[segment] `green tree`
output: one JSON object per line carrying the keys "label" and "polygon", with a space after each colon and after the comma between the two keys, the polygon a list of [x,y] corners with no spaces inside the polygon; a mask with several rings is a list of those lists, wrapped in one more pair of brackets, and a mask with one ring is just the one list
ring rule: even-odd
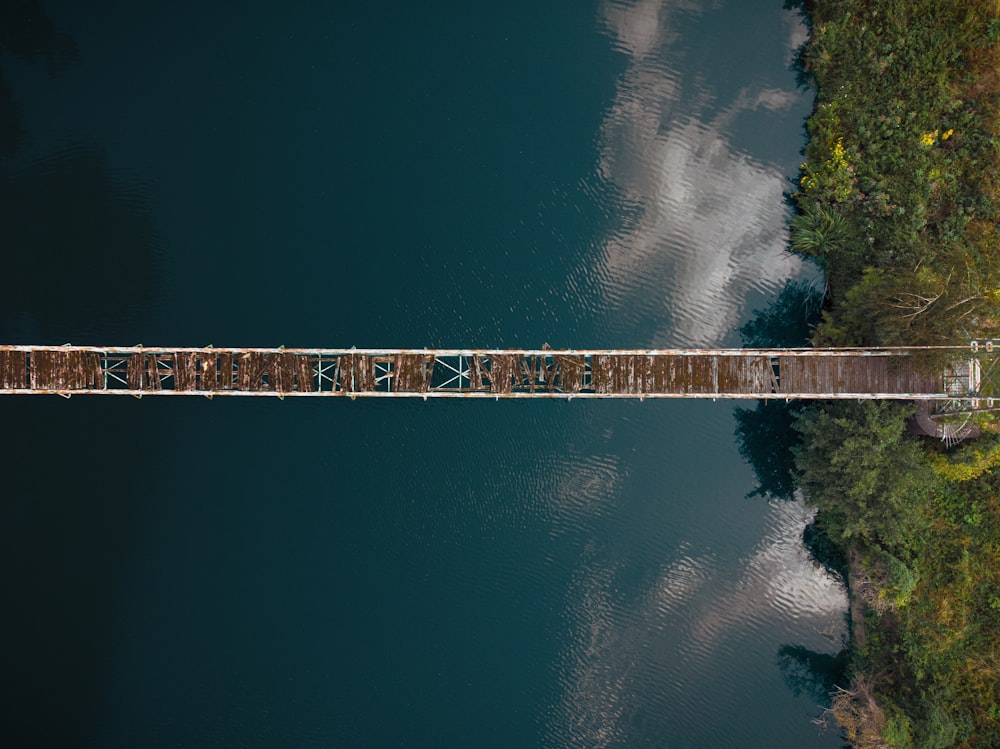
{"label": "green tree", "polygon": [[912,413],[912,408],[884,402],[867,401],[860,403],[828,403],[803,411],[795,417],[795,429],[803,436],[803,444],[793,449],[799,482],[808,500],[818,508],[824,527],[835,542],[878,546],[898,552],[908,548],[919,533],[921,507],[934,481],[934,474],[924,459],[919,442],[905,432],[905,418]]}

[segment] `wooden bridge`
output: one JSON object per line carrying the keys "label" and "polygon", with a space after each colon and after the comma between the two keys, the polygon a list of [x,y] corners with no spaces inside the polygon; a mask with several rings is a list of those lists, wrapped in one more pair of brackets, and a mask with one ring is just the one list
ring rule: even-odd
{"label": "wooden bridge", "polygon": [[980,400],[994,395],[983,391],[983,374],[994,366],[993,343],[917,348],[583,350],[526,349],[432,350],[422,349],[181,348],[0,345],[0,394],[115,395],[305,397],[529,398],[870,399],[951,401],[977,408]]}

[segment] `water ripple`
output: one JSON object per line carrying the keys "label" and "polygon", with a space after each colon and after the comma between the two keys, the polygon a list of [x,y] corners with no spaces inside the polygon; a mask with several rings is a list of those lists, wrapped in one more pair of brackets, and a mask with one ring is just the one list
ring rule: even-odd
{"label": "water ripple", "polygon": [[801,545],[801,531],[811,514],[796,502],[769,507],[768,533],[742,562],[742,575],[730,579],[713,554],[684,542],[670,554],[671,559],[641,595],[630,595],[621,582],[627,564],[592,547],[588,551],[589,562],[576,570],[565,613],[574,631],[573,646],[567,651],[560,671],[564,697],[552,711],[549,740],[552,744],[602,747],[626,745],[631,735],[661,735],[673,723],[684,723],[689,736],[698,733],[689,720],[691,715],[706,715],[712,704],[744,701],[747,692],[764,694],[773,689],[775,673],[758,669],[742,673],[739,681],[724,678],[727,663],[734,662],[774,640],[776,619],[781,619],[780,629],[802,628],[794,620],[809,619],[817,647],[838,632],[843,637],[844,591],[827,573],[811,565]]}
{"label": "water ripple", "polygon": [[594,274],[604,301],[609,338],[639,329],[652,346],[719,346],[738,326],[747,292],[774,293],[786,279],[803,273],[802,263],[785,252],[787,240],[786,176],[780,169],[760,163],[731,144],[741,113],[760,111],[782,117],[800,99],[797,91],[754,82],[740,89],[727,101],[703,79],[680,79],[677,59],[687,53],[677,29],[705,11],[700,3],[648,0],[632,4],[610,0],[602,7],[602,28],[629,60],[602,124],[598,173],[620,206],[635,206],[630,215],[608,231],[600,248],[600,270]]}

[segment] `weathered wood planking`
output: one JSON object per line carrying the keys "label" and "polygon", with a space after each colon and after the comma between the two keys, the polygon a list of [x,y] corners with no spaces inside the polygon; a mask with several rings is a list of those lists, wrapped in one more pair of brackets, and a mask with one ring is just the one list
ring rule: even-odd
{"label": "weathered wood planking", "polygon": [[430,386],[430,376],[431,372],[428,366],[428,356],[420,354],[397,354],[392,360],[394,378],[392,382],[393,390],[397,392],[427,392]]}
{"label": "weathered wood planking", "polygon": [[30,390],[49,391],[65,391],[96,389],[103,386],[103,371],[99,355],[91,351],[50,349],[33,352],[30,361]]}
{"label": "weathered wood planking", "polygon": [[312,356],[300,356],[295,358],[295,377],[297,390],[304,392],[315,392],[315,383]]}
{"label": "weathered wood planking", "polygon": [[0,351],[0,388],[15,390],[29,389],[27,360],[29,356],[25,351]]}
{"label": "weathered wood planking", "polygon": [[871,393],[930,394],[942,392],[943,388],[942,376],[928,374],[923,368],[919,359],[903,356],[895,357],[879,356],[800,357],[782,356],[780,360],[780,383],[782,392],[789,393],[831,394],[846,393],[866,394]]}
{"label": "weathered wood planking", "polygon": [[722,393],[733,394],[751,394],[771,391],[769,372],[771,365],[769,357],[731,357],[708,355],[625,355],[607,354],[593,357],[592,366],[593,389],[599,393],[706,395]]}
{"label": "weathered wood planking", "polygon": [[[22,346],[0,346],[0,390],[6,392],[121,393],[285,395],[289,394],[513,397],[540,396],[727,398],[928,397],[955,398],[955,373],[967,367],[973,381],[969,349],[954,347],[953,373],[945,386],[945,374],[929,374],[924,350],[795,349],[629,351],[481,350],[477,351],[290,349],[174,349]],[[970,384],[964,399],[978,398]]]}
{"label": "weathered wood planking", "polygon": [[228,391],[234,388],[236,379],[235,364],[235,357],[233,352],[220,352],[218,356],[218,371],[219,375],[218,388],[221,391]]}
{"label": "weathered wood planking", "polygon": [[587,370],[585,357],[581,355],[559,355],[555,357],[559,367],[559,374],[557,384],[564,392],[576,394],[583,390],[585,375]]}

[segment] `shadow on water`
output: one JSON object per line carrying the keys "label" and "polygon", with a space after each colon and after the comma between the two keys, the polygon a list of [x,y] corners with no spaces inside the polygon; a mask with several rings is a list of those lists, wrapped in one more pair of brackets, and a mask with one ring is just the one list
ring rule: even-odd
{"label": "shadow on water", "polygon": [[33,62],[42,58],[47,64],[50,71],[57,72],[65,69],[67,65],[79,59],[79,48],[72,36],[58,29],[46,12],[38,0],[0,0],[0,49],[7,51],[28,62]]}
{"label": "shadow on water", "polygon": [[[741,455],[753,468],[758,485],[748,496],[787,500],[794,499],[795,492],[793,448],[799,441],[794,425],[795,415],[806,407],[803,401],[771,402],[761,400],[754,409],[736,409],[735,435]],[[811,333],[819,319],[823,292],[810,282],[789,281],[769,308],[760,310],[739,330],[745,347],[808,347]],[[778,650],[778,660],[785,682],[796,696],[807,695],[819,705],[829,705],[831,692],[843,681],[849,653],[843,646],[836,654],[816,652],[800,645],[786,644]],[[803,530],[803,543],[812,560],[843,580],[842,567],[822,529],[811,523]]]}
{"label": "shadow on water", "polygon": [[[788,69],[795,74],[797,86],[801,89],[810,89],[815,87],[815,81],[806,61],[806,52],[808,41],[812,34],[812,19],[806,7],[804,0],[784,0],[783,9],[797,12],[809,31],[805,41],[794,51],[791,64]],[[804,127],[804,134],[808,141],[808,133]]]}
{"label": "shadow on water", "polygon": [[4,675],[0,689],[0,721],[7,746],[80,746],[94,734],[116,633],[118,588],[133,552],[137,492],[141,492],[140,474],[148,472],[140,441],[123,435],[137,404],[82,398],[66,402],[56,396],[8,397],[0,409],[5,433],[3,502],[0,507],[0,580],[4,593],[4,615],[0,619],[0,636],[6,644],[0,665]]}
{"label": "shadow on water", "polygon": [[5,340],[39,343],[90,342],[87,338],[111,325],[129,327],[153,298],[156,235],[146,199],[147,187],[134,179],[110,170],[102,153],[96,147],[81,143],[15,167],[13,157],[20,156],[27,137],[2,65],[11,55],[30,64],[44,63],[50,75],[60,75],[81,56],[74,38],[58,29],[37,0],[0,0],[0,244],[4,249],[4,292],[0,297],[0,332]]}
{"label": "shadow on water", "polygon": [[836,654],[819,653],[798,645],[783,645],[778,652],[778,661],[784,679],[788,687],[796,696],[807,695],[818,703],[828,704],[830,692],[837,686],[843,683],[848,655],[847,651],[843,649]]}
{"label": "shadow on water", "polygon": [[[741,456],[752,466],[758,485],[748,496],[753,497],[760,496],[781,499],[792,499],[795,488],[792,473],[794,467],[792,449],[799,440],[793,428],[794,417],[804,406],[800,401],[786,402],[760,400],[754,409],[735,408],[735,435]],[[810,334],[819,317],[822,295],[812,284],[805,282],[788,282],[771,306],[763,310],[757,310],[754,317],[739,330],[745,347],[799,347],[808,345]]]}
{"label": "shadow on water", "polygon": [[[3,500],[0,504],[0,583],[4,592],[4,614],[0,619],[0,636],[4,641],[0,714],[5,746],[79,746],[95,734],[115,633],[117,588],[132,556],[142,476],[150,475],[155,451],[143,447],[134,403],[103,399],[9,396],[0,402],[5,435]],[[38,160],[16,172],[11,165],[28,139],[4,73],[0,69],[0,235],[6,284],[0,299],[0,342],[59,342],[96,333],[116,322],[140,325],[144,303],[154,292],[154,231],[139,191],[111,173],[99,152],[84,145]],[[75,40],[57,29],[38,2],[31,0],[0,0],[0,66],[10,54],[30,63],[42,62],[57,74],[78,57]]]}
{"label": "shadow on water", "polygon": [[14,175],[0,172],[0,212],[7,278],[12,280],[0,298],[0,326],[8,335],[31,336],[33,343],[94,342],[93,337],[110,326],[128,328],[152,301],[154,292],[155,233],[142,188],[110,173],[100,152],[81,145],[33,163],[28,171]]}
{"label": "shadow on water", "polygon": [[21,144],[22,132],[17,111],[13,101],[12,94],[1,66],[0,69],[0,158],[12,155]]}
{"label": "shadow on water", "polygon": [[803,544],[814,563],[824,568],[835,577],[846,587],[848,568],[848,561],[842,552],[830,539],[824,527],[818,522],[814,521],[806,526],[803,531]]}
{"label": "shadow on water", "polygon": [[[59,73],[79,57],[78,47],[71,36],[58,30],[41,6],[36,0],[0,0],[0,53],[8,53],[30,63],[43,59],[51,73]],[[0,157],[13,155],[22,143],[23,133],[16,107],[2,68],[0,66]]]}
{"label": "shadow on water", "polygon": [[805,347],[810,345],[810,336],[819,319],[822,301],[822,292],[813,281],[788,281],[771,306],[761,310],[755,310],[754,316],[739,330],[744,347]]}
{"label": "shadow on water", "polygon": [[[748,496],[787,500],[794,499],[795,491],[793,448],[800,442],[794,427],[795,416],[808,405],[803,401],[777,402],[761,400],[754,409],[737,408],[735,434],[740,453],[753,469],[758,485]],[[741,328],[741,337],[746,347],[808,347],[811,333],[819,318],[823,293],[809,282],[788,282],[770,307],[756,311],[755,316]],[[843,581],[847,564],[819,525],[812,523],[805,528],[803,542],[812,559]]]}

